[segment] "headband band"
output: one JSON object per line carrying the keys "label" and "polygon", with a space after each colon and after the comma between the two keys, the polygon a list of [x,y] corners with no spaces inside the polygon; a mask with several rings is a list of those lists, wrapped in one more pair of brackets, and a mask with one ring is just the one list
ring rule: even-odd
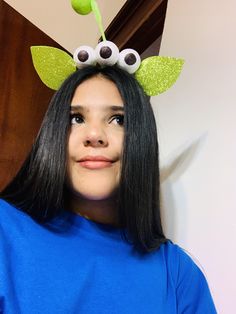
{"label": "headband band", "polygon": [[112,66],[116,64],[119,67],[134,75],[134,76],[148,96],[153,96],[164,92],[174,84],[178,78],[181,72],[184,63],[183,59],[168,57],[156,56],[148,57],[141,61],[139,54],[134,49],[125,49],[120,52],[117,46],[112,42],[106,40],[102,24],[101,14],[95,0],[72,0],[71,3],[74,10],[80,14],[88,14],[93,11],[103,39],[94,49],[88,46],[81,46],[74,51],[73,58],[67,53],[57,48],[45,46],[35,46],[31,47],[31,52],[34,66],[40,78],[46,86],[55,90],[59,89],[64,80],[77,70],[85,66],[98,64],[101,66]]}

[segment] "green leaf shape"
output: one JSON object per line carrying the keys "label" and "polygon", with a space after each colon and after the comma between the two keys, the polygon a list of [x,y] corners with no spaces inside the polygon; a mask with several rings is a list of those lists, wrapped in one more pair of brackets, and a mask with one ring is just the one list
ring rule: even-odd
{"label": "green leaf shape", "polygon": [[171,57],[156,56],[152,56],[147,58],[142,61],[140,67],[135,73],[135,77],[140,84],[143,88],[146,94],[150,96],[154,96],[164,92],[170,88],[174,84],[178,78],[181,72],[185,60]]}
{"label": "green leaf shape", "polygon": [[68,78],[72,73],[76,71],[76,65],[72,57],[67,53],[57,48],[46,46],[31,46],[31,51],[33,62],[33,64],[40,78],[45,85],[54,90],[58,90],[59,88],[66,78]]}

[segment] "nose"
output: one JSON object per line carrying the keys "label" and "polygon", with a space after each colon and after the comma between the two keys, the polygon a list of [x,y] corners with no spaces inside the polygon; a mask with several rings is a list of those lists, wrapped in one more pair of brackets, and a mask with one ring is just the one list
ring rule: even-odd
{"label": "nose", "polygon": [[108,141],[107,136],[104,130],[100,127],[91,127],[93,128],[89,128],[86,130],[83,142],[85,147],[91,146],[92,147],[104,147],[108,146]]}

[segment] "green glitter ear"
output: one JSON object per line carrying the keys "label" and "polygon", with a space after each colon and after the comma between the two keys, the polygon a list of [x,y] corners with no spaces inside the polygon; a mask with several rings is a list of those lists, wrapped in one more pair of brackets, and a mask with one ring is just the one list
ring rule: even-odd
{"label": "green glitter ear", "polygon": [[59,89],[64,80],[69,77],[72,73],[76,71],[76,65],[73,59],[70,55],[63,51],[57,48],[45,46],[32,46],[31,49],[30,47],[34,66],[40,78],[45,85],[54,90]]}
{"label": "green glitter ear", "polygon": [[185,60],[181,59],[174,58],[168,57],[154,56],[144,59],[141,63],[139,69],[135,73],[135,77],[140,84],[143,88],[147,95],[154,96],[164,92],[168,89],[175,83],[181,72]]}

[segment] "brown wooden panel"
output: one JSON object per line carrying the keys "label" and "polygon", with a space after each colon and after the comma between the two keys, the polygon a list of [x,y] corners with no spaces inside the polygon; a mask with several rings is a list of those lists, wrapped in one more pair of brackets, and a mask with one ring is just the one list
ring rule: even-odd
{"label": "brown wooden panel", "polygon": [[48,45],[58,47],[60,46],[2,0],[0,0],[0,46],[1,50],[0,65],[0,191],[14,175],[21,165],[30,149],[34,139],[38,131],[44,114],[46,110],[53,91],[44,86],[38,77],[33,67],[30,52],[30,46],[35,45]]}
{"label": "brown wooden panel", "polygon": [[159,37],[162,35],[163,31],[164,24],[167,6],[167,0],[128,0],[114,19],[105,32],[107,39],[115,42],[119,48],[119,49],[132,48],[136,50],[141,54]]}

